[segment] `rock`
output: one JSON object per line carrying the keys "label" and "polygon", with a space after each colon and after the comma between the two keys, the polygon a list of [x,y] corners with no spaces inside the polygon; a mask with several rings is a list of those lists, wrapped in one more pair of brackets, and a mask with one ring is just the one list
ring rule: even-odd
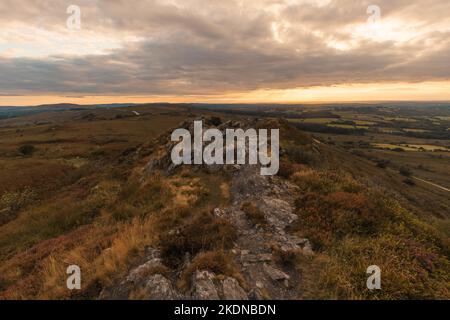
{"label": "rock", "polygon": [[274,281],[289,280],[290,278],[290,276],[282,271],[278,269],[267,264],[264,264],[263,268],[265,273]]}
{"label": "rock", "polygon": [[149,246],[145,247],[145,255],[148,261],[154,258],[159,258],[161,253],[160,254],[160,250]]}
{"label": "rock", "polygon": [[162,263],[160,258],[152,258],[154,259],[150,260],[143,264],[133,269],[128,275],[126,279],[126,281],[137,283],[147,276],[151,270],[156,268],[157,267],[163,267]]}
{"label": "rock", "polygon": [[264,284],[260,281],[256,281],[255,286],[256,284],[256,287],[260,289],[264,288]]}
{"label": "rock", "polygon": [[150,272],[156,268],[163,268],[164,266],[160,257],[160,250],[150,247],[145,247],[145,256],[148,261],[141,265],[131,270],[125,280],[129,282],[134,282],[132,283],[138,284],[149,275]]}
{"label": "rock", "polygon": [[221,209],[217,208],[214,209],[214,214],[215,216],[220,218],[221,217],[223,216],[223,211]]}
{"label": "rock", "polygon": [[179,297],[176,291],[169,280],[160,274],[155,274],[150,277],[146,285],[147,290],[151,300],[174,300],[179,298]]}
{"label": "rock", "polygon": [[269,253],[263,253],[261,254],[251,254],[241,255],[241,260],[244,264],[253,263],[263,262],[267,262],[272,260],[272,255]]}
{"label": "rock", "polygon": [[216,277],[214,273],[207,271],[196,271],[193,276],[192,281],[193,291],[192,298],[198,300],[219,300],[219,296],[213,282],[213,278]]}
{"label": "rock", "polygon": [[233,278],[229,277],[227,277],[222,281],[223,295],[224,299],[227,300],[248,300],[248,296],[239,284],[237,280]]}
{"label": "rock", "polygon": [[308,255],[312,255],[314,254],[311,243],[308,241],[304,244],[303,251],[304,253]]}

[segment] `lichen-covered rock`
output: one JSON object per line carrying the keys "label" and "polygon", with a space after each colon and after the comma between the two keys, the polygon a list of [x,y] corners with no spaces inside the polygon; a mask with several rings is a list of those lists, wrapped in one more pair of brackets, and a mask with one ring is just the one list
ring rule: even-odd
{"label": "lichen-covered rock", "polygon": [[150,272],[152,270],[163,267],[162,263],[160,258],[154,258],[135,268],[131,271],[130,272],[126,279],[128,281],[135,283],[137,283],[146,277]]}
{"label": "lichen-covered rock", "polygon": [[157,274],[150,276],[147,282],[146,287],[150,300],[174,300],[179,298],[177,291],[174,288],[169,280],[160,274]]}
{"label": "lichen-covered rock", "polygon": [[192,278],[192,295],[193,299],[200,300],[219,300],[219,296],[213,281],[215,274],[211,272],[207,271],[196,271]]}
{"label": "lichen-covered rock", "polygon": [[226,300],[248,300],[248,296],[239,284],[237,280],[233,278],[229,277],[227,277],[222,281],[223,297]]}
{"label": "lichen-covered rock", "polygon": [[265,272],[273,281],[288,280],[290,279],[290,276],[284,272],[274,267],[267,264],[264,264],[263,267]]}

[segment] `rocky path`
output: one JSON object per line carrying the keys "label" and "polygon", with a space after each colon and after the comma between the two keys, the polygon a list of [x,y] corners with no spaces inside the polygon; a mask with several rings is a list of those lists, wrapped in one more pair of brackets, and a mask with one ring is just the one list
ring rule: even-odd
{"label": "rocky path", "polygon": [[[293,204],[297,190],[296,186],[278,177],[264,176],[259,175],[259,169],[248,166],[243,166],[235,174],[231,183],[231,191],[233,202],[231,206],[221,211],[221,216],[234,224],[238,231],[238,237],[234,250],[238,262],[247,283],[250,288],[249,297],[255,299],[267,298],[288,299],[296,298],[297,287],[299,283],[299,276],[295,271],[286,269],[276,263],[272,248],[278,248],[282,251],[287,252],[294,250],[302,250],[307,254],[312,254],[312,249],[308,240],[289,235],[285,229],[298,218],[293,212]],[[251,202],[264,213],[266,224],[254,227],[241,209],[243,202]]]}
{"label": "rocky path", "polygon": [[[242,300],[253,299],[293,299],[297,298],[300,281],[300,275],[293,269],[282,265],[275,257],[275,249],[282,252],[301,251],[306,254],[314,254],[308,239],[301,239],[287,233],[286,228],[298,218],[293,212],[293,204],[297,191],[296,186],[285,180],[275,177],[267,177],[259,175],[259,168],[248,166],[239,166],[233,174],[230,190],[232,201],[230,206],[223,208],[215,208],[214,214],[229,221],[235,226],[238,236],[232,251],[246,284],[242,287],[236,279],[229,277],[219,277],[209,270],[197,270],[192,277],[191,286],[189,293],[182,293],[176,287],[177,278],[171,279],[161,274],[153,274],[153,270],[164,269],[158,250],[154,248],[148,248],[144,263],[131,270],[127,277],[119,284],[102,292],[99,299],[125,299],[139,288],[145,292],[145,297],[156,299],[228,299]],[[243,202],[249,202],[255,205],[264,215],[266,223],[254,226],[242,209]]]}

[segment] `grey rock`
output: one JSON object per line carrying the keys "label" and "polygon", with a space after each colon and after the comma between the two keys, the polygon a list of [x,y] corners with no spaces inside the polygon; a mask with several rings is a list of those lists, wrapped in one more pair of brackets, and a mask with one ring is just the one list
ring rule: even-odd
{"label": "grey rock", "polygon": [[128,275],[126,279],[126,281],[136,283],[140,281],[147,276],[149,271],[150,271],[156,267],[161,267],[163,266],[160,258],[152,258],[154,259],[150,260],[143,264],[133,269]]}
{"label": "grey rock", "polygon": [[219,300],[219,296],[213,282],[215,275],[214,273],[207,271],[196,271],[193,276],[192,281],[193,291],[192,295],[193,299],[200,300]]}
{"label": "grey rock", "polygon": [[264,264],[263,268],[265,273],[274,281],[287,280],[291,279],[290,278],[290,276],[284,272],[274,267],[267,264]]}
{"label": "grey rock", "polygon": [[241,255],[241,261],[244,263],[250,263],[267,262],[272,260],[272,255],[268,253],[264,253],[260,254],[251,254]]}
{"label": "grey rock", "polygon": [[304,253],[308,255],[313,255],[314,253],[314,251],[313,251],[311,243],[308,241],[304,244],[303,251]]}
{"label": "grey rock", "polygon": [[151,300],[174,300],[179,298],[179,297],[176,291],[169,280],[160,274],[155,274],[150,277],[146,285],[146,288]]}
{"label": "grey rock", "polygon": [[248,300],[248,296],[239,284],[237,280],[233,278],[229,277],[227,277],[222,281],[223,295],[224,299],[227,300]]}

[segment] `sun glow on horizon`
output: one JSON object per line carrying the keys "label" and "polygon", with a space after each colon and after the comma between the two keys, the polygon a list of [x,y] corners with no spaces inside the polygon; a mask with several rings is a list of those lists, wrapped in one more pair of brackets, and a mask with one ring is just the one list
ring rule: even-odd
{"label": "sun glow on horizon", "polygon": [[32,106],[44,104],[70,103],[77,104],[99,104],[122,103],[153,103],[158,102],[181,103],[295,103],[327,103],[393,101],[450,101],[450,81],[442,81],[438,82],[394,83],[347,84],[331,86],[320,86],[305,88],[281,89],[262,89],[246,92],[209,95],[181,95],[177,96],[161,95],[108,95],[86,96],[65,96],[49,95],[27,96],[0,96],[0,106]]}

